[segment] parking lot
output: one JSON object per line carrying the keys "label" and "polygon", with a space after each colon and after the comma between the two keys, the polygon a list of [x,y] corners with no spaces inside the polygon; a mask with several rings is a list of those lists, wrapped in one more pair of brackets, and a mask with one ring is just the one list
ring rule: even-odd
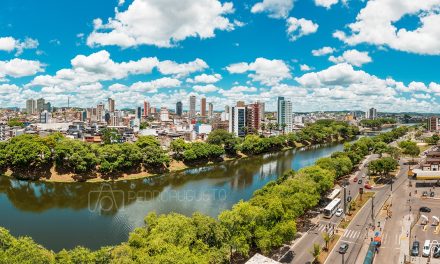
{"label": "parking lot", "polygon": [[[418,241],[420,244],[419,253],[418,257],[411,256],[411,263],[429,263],[440,263],[440,258],[433,258],[433,249],[436,244],[440,245],[440,227],[439,223],[440,213],[440,188],[425,182],[413,182],[415,183],[412,188],[411,195],[410,197],[408,193],[408,203],[410,204],[412,213],[418,221],[416,222],[411,231],[411,239],[410,241],[411,249],[414,241]],[[422,257],[423,248],[426,240],[430,240],[431,241],[430,245],[431,249],[430,257]],[[430,209],[430,212],[420,212],[420,207],[426,207]]]}

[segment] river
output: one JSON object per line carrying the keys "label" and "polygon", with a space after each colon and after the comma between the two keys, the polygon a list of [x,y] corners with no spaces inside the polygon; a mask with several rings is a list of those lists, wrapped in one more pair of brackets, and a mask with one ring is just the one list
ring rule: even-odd
{"label": "river", "polygon": [[303,150],[290,150],[243,159],[230,161],[215,165],[192,169],[151,178],[104,183],[62,183],[21,181],[7,177],[0,177],[0,226],[8,228],[14,236],[31,236],[35,241],[52,250],[58,251],[64,248],[69,249],[79,245],[94,249],[107,245],[114,245],[127,240],[128,233],[135,228],[143,225],[143,219],[149,212],[166,213],[174,212],[189,215],[197,211],[216,217],[222,211],[230,208],[240,200],[248,200],[254,192],[290,169],[296,170],[314,164],[317,159],[328,156],[333,152],[342,150],[343,143],[335,143]]}

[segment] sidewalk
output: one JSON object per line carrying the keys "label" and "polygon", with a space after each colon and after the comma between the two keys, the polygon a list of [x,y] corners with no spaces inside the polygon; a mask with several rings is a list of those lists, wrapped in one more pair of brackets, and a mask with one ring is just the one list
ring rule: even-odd
{"label": "sidewalk", "polygon": [[408,214],[407,216],[406,214],[403,220],[402,229],[400,240],[400,249],[399,262],[400,264],[404,264],[405,262],[405,258],[409,258],[409,250],[410,244],[409,246],[410,241],[409,236],[410,236],[411,228],[411,223],[413,222],[414,218],[412,214]]}

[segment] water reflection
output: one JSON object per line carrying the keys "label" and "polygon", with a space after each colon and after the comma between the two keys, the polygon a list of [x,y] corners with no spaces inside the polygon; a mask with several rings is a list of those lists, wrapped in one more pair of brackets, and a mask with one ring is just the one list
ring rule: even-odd
{"label": "water reflection", "polygon": [[230,208],[241,199],[246,200],[250,198],[253,192],[292,168],[296,170],[314,163],[316,159],[326,156],[343,148],[342,143],[300,151],[291,150],[239,160],[228,161],[222,164],[187,170],[177,173],[172,173],[156,177],[129,181],[121,181],[103,184],[99,183],[60,183],[26,182],[0,176],[0,207],[7,217],[0,218],[0,225],[10,229],[14,235],[29,235],[38,242],[51,249],[71,248],[77,245],[81,245],[92,248],[119,243],[127,239],[128,232],[143,224],[143,219],[148,212],[166,213],[175,212],[190,215],[197,211],[216,217],[223,210]]}

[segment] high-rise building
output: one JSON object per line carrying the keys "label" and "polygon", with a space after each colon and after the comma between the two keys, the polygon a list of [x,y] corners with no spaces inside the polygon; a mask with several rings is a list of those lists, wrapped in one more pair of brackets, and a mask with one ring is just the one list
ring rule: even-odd
{"label": "high-rise building", "polygon": [[97,105],[96,112],[96,118],[98,122],[102,122],[104,120],[105,108],[104,104],[102,103],[101,103]]}
{"label": "high-rise building", "polygon": [[154,107],[150,107],[150,114],[155,114],[156,112],[156,108]]}
{"label": "high-rise building", "polygon": [[377,118],[377,110],[374,108],[370,108],[366,113],[366,117],[367,119],[371,119],[373,120]]}
{"label": "high-rise building", "polygon": [[204,96],[201,100],[201,111],[200,115],[203,117],[206,117],[207,116],[206,105],[206,99]]}
{"label": "high-rise building", "polygon": [[189,116],[190,118],[194,118],[196,115],[196,96],[190,96],[189,103]]}
{"label": "high-rise building", "polygon": [[44,110],[45,100],[44,98],[41,98],[37,100],[37,112],[42,112]]}
{"label": "high-rise building", "polygon": [[140,120],[142,116],[142,108],[141,107],[137,107],[136,110],[136,118]]}
{"label": "high-rise building", "polygon": [[176,115],[178,116],[182,116],[183,110],[183,105],[181,101],[178,101],[176,104]]}
{"label": "high-rise building", "polygon": [[237,101],[237,102],[236,106],[239,107],[245,107],[245,102],[243,101]]}
{"label": "high-rise building", "polygon": [[148,101],[144,100],[143,110],[144,109],[143,115],[144,117],[148,117],[149,116],[151,112],[150,111],[150,103]]}
{"label": "high-rise building", "polygon": [[36,101],[33,99],[28,99],[26,102],[26,112],[29,114],[35,114],[36,110]]}
{"label": "high-rise building", "polygon": [[235,134],[236,136],[243,137],[246,135],[246,107],[242,106],[235,106],[230,109],[229,126],[229,132]]}
{"label": "high-rise building", "polygon": [[427,127],[428,131],[439,131],[440,129],[440,118],[437,116],[431,116],[433,117],[429,117],[427,121]]}
{"label": "high-rise building", "polygon": [[263,102],[257,101],[257,103],[259,106],[259,112],[260,110],[259,114],[260,120],[262,122],[264,122],[265,118],[265,103]]}
{"label": "high-rise building", "polygon": [[292,109],[292,102],[289,100],[285,100],[284,97],[278,97],[278,106],[277,121],[280,128],[283,132],[288,133],[292,131],[292,118],[293,114]]}
{"label": "high-rise building", "polygon": [[163,122],[169,121],[169,112],[167,108],[165,107],[161,107],[160,112],[160,120]]}
{"label": "high-rise building", "polygon": [[48,102],[44,104],[43,109],[44,110],[50,112],[52,112],[52,109],[51,104],[52,103]]}
{"label": "high-rise building", "polygon": [[40,123],[42,123],[46,124],[51,122],[51,113],[46,110],[45,110],[41,112],[40,117]]}
{"label": "high-rise building", "polygon": [[115,110],[115,100],[111,98],[108,98],[108,109],[110,113],[113,113]]}
{"label": "high-rise building", "polygon": [[255,132],[259,130],[260,130],[261,123],[260,112],[260,104],[258,103],[254,103],[246,106],[246,125],[249,131],[251,132]]}
{"label": "high-rise building", "polygon": [[213,117],[213,110],[214,112],[213,107],[213,103],[209,103],[208,106],[208,116],[211,120]]}

